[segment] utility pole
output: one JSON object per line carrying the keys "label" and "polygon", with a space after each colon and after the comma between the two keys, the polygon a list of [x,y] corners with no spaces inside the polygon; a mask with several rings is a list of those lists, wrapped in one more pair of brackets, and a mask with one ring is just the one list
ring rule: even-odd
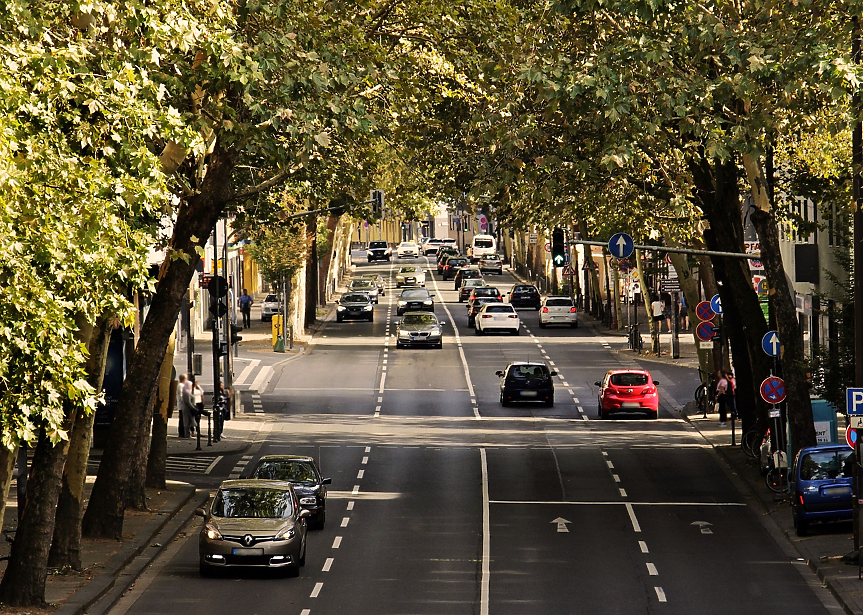
{"label": "utility pole", "polygon": [[[855,375],[854,382],[856,387],[863,387],[863,281],[860,276],[863,272],[863,185],[861,185],[861,172],[863,172],[863,129],[859,120],[854,123],[852,139],[853,194],[854,202],[853,239],[854,303],[855,349]],[[863,458],[863,446],[858,436],[855,451],[856,461],[854,471],[854,546],[858,556],[863,532],[863,515],[860,510],[860,496],[863,491],[863,471],[861,471],[861,458]],[[854,64],[861,64],[861,46],[859,17],[854,16],[853,21],[852,57]],[[855,89],[852,105],[854,111],[860,109],[861,98]]]}

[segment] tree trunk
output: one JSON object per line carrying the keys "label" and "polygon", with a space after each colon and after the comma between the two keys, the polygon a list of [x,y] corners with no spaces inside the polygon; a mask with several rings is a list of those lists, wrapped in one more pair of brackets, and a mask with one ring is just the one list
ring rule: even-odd
{"label": "tree trunk", "polygon": [[[745,259],[713,257],[712,262],[725,317],[729,324],[726,328],[734,354],[735,374],[738,378],[737,402],[748,408],[754,408],[760,421],[767,421],[767,406],[760,396],[758,385],[769,375],[770,361],[761,348],[761,339],[768,329],[751,278]],[[708,249],[743,253],[743,228],[738,184],[739,172],[734,161],[711,161],[703,158],[691,162],[696,198],[710,225],[704,237]],[[747,355],[748,363],[741,357]]]}
{"label": "tree trunk", "polygon": [[18,448],[9,449],[4,447],[0,447],[0,498],[3,498],[0,502],[0,523],[5,517],[6,502],[8,497],[18,453]]}
{"label": "tree trunk", "polygon": [[305,323],[307,327],[315,323],[317,319],[318,281],[318,268],[317,245],[316,220],[313,216],[307,224],[306,230],[310,247],[309,260],[306,265],[306,314]]}
{"label": "tree trunk", "polygon": [[159,375],[158,392],[157,400],[153,413],[152,436],[148,459],[145,486],[164,490],[166,483],[167,431],[168,418],[176,401],[177,381],[173,373],[173,363],[175,348],[175,339],[172,335]]}
{"label": "tree trunk", "polygon": [[127,497],[126,506],[139,511],[147,511],[146,480],[147,465],[149,454],[149,446],[151,435],[151,426],[158,398],[158,379],[154,383],[149,398],[153,401],[150,410],[142,415],[137,430],[140,435],[138,440],[135,444],[132,470],[127,491]]}
{"label": "tree trunk", "polygon": [[[55,518],[55,525],[49,554],[48,565],[55,568],[81,570],[82,566],[80,555],[81,533],[81,522],[84,506],[84,494],[95,413],[79,411],[69,437],[69,453],[64,467],[61,489],[59,496]],[[89,355],[86,366],[88,381],[97,391],[101,391],[110,338],[113,327],[113,319],[104,314],[93,328],[88,345]]]}
{"label": "tree trunk", "polygon": [[152,410],[152,383],[157,379],[169,340],[199,257],[196,250],[204,246],[225,204],[231,197],[231,177],[235,162],[235,154],[221,149],[217,144],[214,153],[208,157],[207,171],[198,193],[181,202],[167,257],[161,267],[157,289],[141,332],[135,353],[131,357],[99,470],[83,520],[83,536],[120,538],[132,465],[132,452],[140,436],[141,417]]}
{"label": "tree trunk", "polygon": [[781,346],[782,375],[785,382],[786,401],[785,406],[789,422],[792,458],[800,448],[815,445],[817,441],[808,384],[806,379],[807,363],[804,356],[804,347],[797,316],[794,296],[781,257],[778,225],[773,212],[767,192],[763,168],[759,160],[749,155],[744,155],[743,159],[755,205],[751,218],[758,234],[761,247],[761,258],[769,285]]}

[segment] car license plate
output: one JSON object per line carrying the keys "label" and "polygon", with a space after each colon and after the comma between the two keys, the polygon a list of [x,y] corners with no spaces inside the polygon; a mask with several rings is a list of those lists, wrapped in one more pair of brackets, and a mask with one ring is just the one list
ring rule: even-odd
{"label": "car license plate", "polygon": [[232,548],[232,554],[239,556],[263,556],[263,548]]}
{"label": "car license plate", "polygon": [[620,407],[627,408],[639,408],[642,406],[637,402],[623,402]]}
{"label": "car license plate", "polygon": [[844,486],[840,486],[838,487],[825,487],[822,491],[824,496],[851,496],[851,488]]}
{"label": "car license plate", "polygon": [[536,397],[538,393],[535,391],[529,390],[525,390],[527,391],[521,391],[521,393],[520,393],[522,397]]}

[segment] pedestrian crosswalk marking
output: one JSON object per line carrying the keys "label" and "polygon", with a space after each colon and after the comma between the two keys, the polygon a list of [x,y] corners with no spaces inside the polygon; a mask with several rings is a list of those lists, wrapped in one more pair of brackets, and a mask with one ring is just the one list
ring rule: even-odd
{"label": "pedestrian crosswalk marking", "polygon": [[223,457],[210,455],[194,455],[192,456],[168,456],[166,460],[166,470],[168,471],[201,474],[209,474]]}

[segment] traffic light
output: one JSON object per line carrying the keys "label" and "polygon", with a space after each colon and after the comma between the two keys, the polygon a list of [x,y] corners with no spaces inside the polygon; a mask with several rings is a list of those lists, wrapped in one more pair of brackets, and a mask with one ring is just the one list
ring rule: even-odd
{"label": "traffic light", "polygon": [[228,290],[228,282],[223,276],[214,276],[208,281],[207,288],[209,295],[209,311],[214,317],[219,318],[227,314],[228,308],[226,301]]}
{"label": "traffic light", "polygon": [[371,191],[372,211],[372,218],[381,218],[383,214],[384,204],[384,190],[374,190]]}
{"label": "traffic light", "polygon": [[230,344],[234,345],[238,343],[243,340],[243,337],[238,334],[243,329],[237,325],[231,324],[230,337]]}
{"label": "traffic light", "polygon": [[471,221],[469,217],[464,215],[463,220],[463,230],[468,233],[471,229]]}
{"label": "traffic light", "polygon": [[554,266],[559,267],[564,266],[566,259],[566,248],[564,232],[562,228],[554,228],[552,236],[552,259]]}

